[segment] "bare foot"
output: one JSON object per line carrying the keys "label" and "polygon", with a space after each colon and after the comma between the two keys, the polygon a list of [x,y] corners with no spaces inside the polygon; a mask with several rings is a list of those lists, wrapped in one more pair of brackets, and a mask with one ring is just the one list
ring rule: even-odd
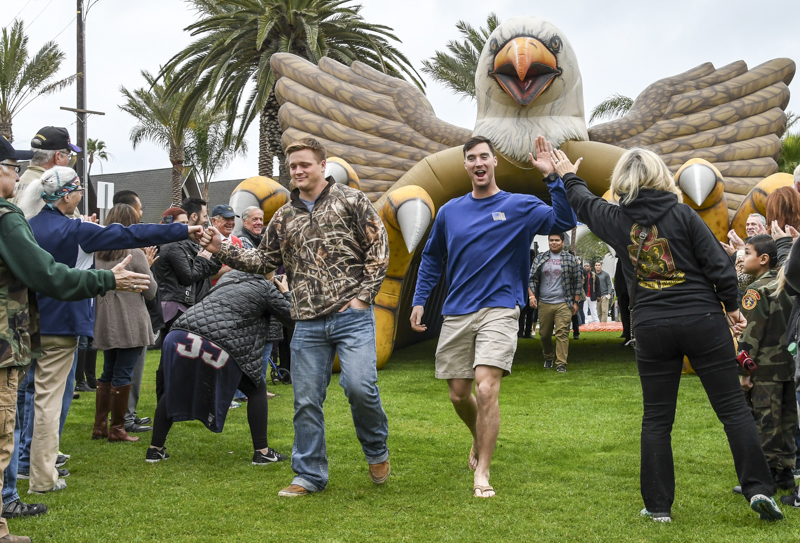
{"label": "bare foot", "polygon": [[474,442],[469,453],[468,463],[469,469],[475,471],[478,465],[478,458]]}
{"label": "bare foot", "polygon": [[474,485],[474,497],[483,498],[490,498],[495,496],[495,492],[492,486],[486,485]]}

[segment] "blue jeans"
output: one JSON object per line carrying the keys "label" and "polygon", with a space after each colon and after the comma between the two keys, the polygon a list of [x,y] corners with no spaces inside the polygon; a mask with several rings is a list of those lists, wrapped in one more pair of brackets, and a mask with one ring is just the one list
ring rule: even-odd
{"label": "blue jeans", "polygon": [[[20,447],[20,439],[21,431],[24,425],[24,417],[25,395],[23,384],[27,378],[27,374],[24,380],[21,382],[17,392],[17,404],[14,435],[14,449],[9,464],[3,474],[3,478],[2,501],[3,505],[20,500],[17,490],[17,477]],[[33,375],[30,368],[28,374]]]}
{"label": "blue jeans", "polygon": [[388,460],[389,453],[386,443],[388,435],[388,422],[382,406],[377,384],[375,322],[373,311],[372,307],[362,310],[351,308],[324,318],[296,322],[291,347],[292,364],[291,368],[294,396],[294,424],[295,436],[292,457],[292,467],[296,475],[292,482],[312,492],[325,490],[328,480],[328,463],[326,449],[323,405],[330,380],[334,358],[338,353],[341,370],[339,381],[350,404],[355,430],[368,463],[377,464]]}
{"label": "blue jeans", "polygon": [[24,407],[21,411],[25,414],[21,418],[21,424],[19,444],[15,444],[18,454],[18,461],[17,468],[25,472],[29,472],[30,468],[30,448],[32,439],[34,424],[34,405],[33,405],[35,390],[34,376],[36,363],[36,360],[33,360],[25,378],[18,389],[18,412],[21,405]]}
{"label": "blue jeans", "polygon": [[111,349],[103,351],[104,361],[104,365],[102,374],[98,381],[105,383],[111,382],[113,387],[121,387],[131,384],[134,369],[144,347],[127,348]]}

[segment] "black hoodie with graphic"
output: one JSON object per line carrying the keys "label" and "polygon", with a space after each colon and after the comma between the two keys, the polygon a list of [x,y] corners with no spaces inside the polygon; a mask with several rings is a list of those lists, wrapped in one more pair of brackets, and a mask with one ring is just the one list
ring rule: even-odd
{"label": "black hoodie with graphic", "polygon": [[574,174],[566,174],[563,179],[570,203],[580,221],[586,224],[592,232],[614,249],[622,264],[622,269],[627,285],[632,282],[641,226],[651,227],[641,251],[638,284],[635,295],[634,322],[638,324],[655,319],[721,312],[720,302],[731,311],[738,309],[736,272],[730,260],[709,228],[689,206],[679,203],[676,195],[669,192],[650,189],[641,189],[636,199],[626,206],[612,204],[592,194],[584,181]]}

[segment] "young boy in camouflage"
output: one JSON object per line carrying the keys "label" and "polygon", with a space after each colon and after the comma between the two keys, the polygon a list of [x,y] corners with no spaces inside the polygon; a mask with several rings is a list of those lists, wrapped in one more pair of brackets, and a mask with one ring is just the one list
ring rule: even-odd
{"label": "young boy in camouflage", "polygon": [[742,376],[742,387],[755,418],[763,449],[778,488],[794,489],[794,481],[792,471],[795,467],[796,446],[794,436],[798,421],[794,382],[794,365],[792,357],[786,347],[787,324],[793,303],[789,295],[779,287],[777,279],[777,245],[769,235],[755,235],[746,242],[743,266],[744,272],[756,277],[742,299],[742,311],[748,323],[741,337],[739,348],[747,351],[758,367],[748,376]]}

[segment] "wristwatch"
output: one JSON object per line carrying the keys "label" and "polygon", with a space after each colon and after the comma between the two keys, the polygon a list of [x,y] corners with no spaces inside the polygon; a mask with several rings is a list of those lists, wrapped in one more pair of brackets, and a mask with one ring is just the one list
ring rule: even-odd
{"label": "wristwatch", "polygon": [[542,180],[546,183],[552,183],[558,180],[561,177],[555,172],[549,174]]}

